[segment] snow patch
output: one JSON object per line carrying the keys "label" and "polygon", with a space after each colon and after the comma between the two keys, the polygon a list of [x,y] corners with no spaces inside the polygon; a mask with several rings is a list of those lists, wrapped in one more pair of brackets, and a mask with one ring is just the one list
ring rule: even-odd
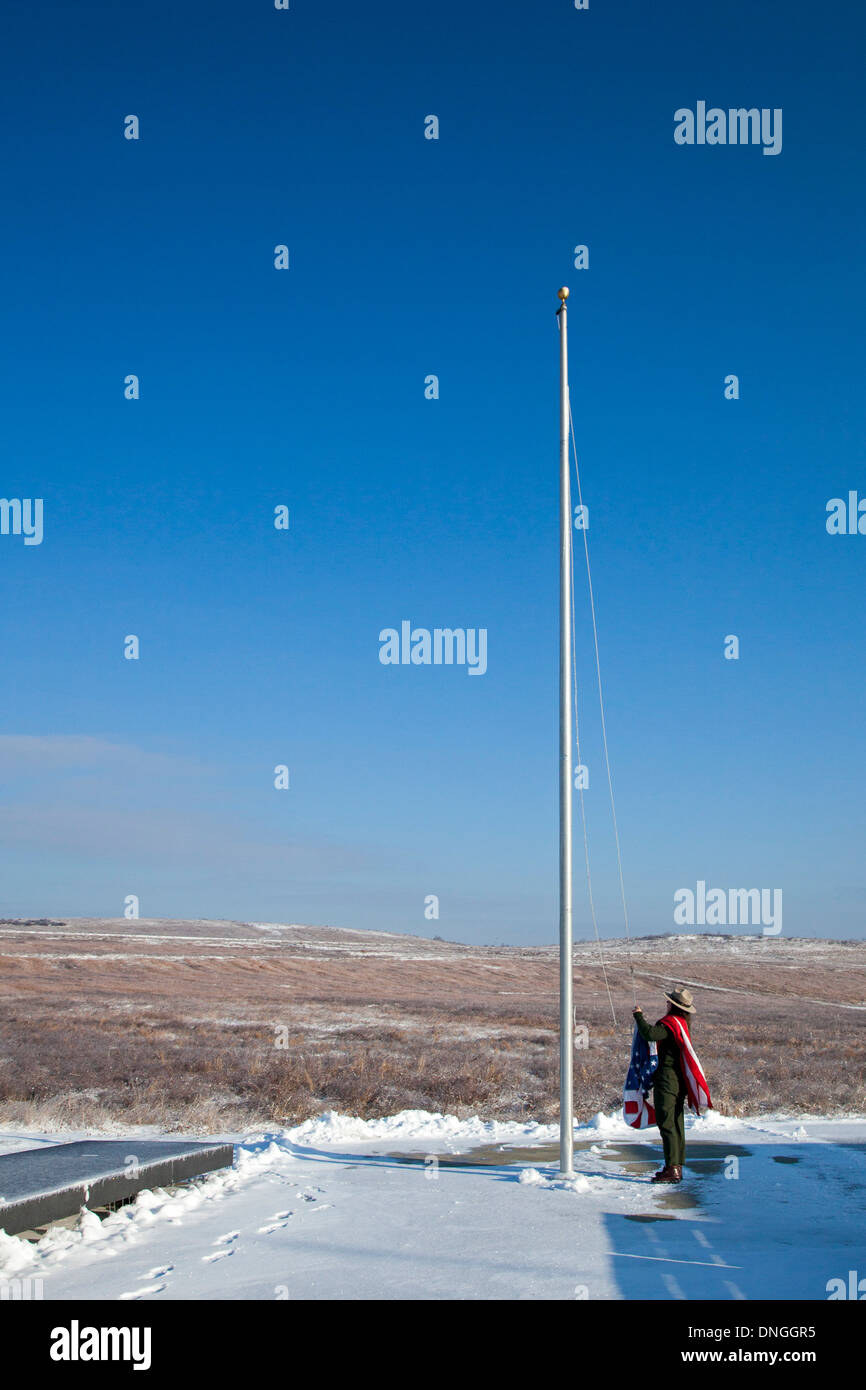
{"label": "snow patch", "polygon": [[603,1112],[599,1112],[590,1119],[585,1126],[576,1126],[577,1131],[583,1128],[592,1130],[599,1133],[623,1136],[633,1134],[633,1129],[624,1122],[621,1111],[617,1110],[606,1116]]}
{"label": "snow patch", "polygon": [[552,1140],[558,1133],[558,1126],[513,1122],[486,1121],[476,1116],[460,1119],[455,1116],[420,1110],[406,1110],[390,1117],[366,1120],[330,1111],[285,1131],[284,1137],[291,1142],[314,1145],[383,1140],[473,1140],[500,1141],[514,1139]]}
{"label": "snow patch", "polygon": [[562,1189],[578,1193],[585,1193],[592,1191],[592,1184],[584,1175],[578,1174],[571,1177],[552,1176],[534,1168],[523,1168],[518,1179],[520,1184],[551,1189]]}

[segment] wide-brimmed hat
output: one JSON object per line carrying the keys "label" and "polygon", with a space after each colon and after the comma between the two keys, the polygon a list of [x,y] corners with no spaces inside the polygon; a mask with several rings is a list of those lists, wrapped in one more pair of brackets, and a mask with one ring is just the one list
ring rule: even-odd
{"label": "wide-brimmed hat", "polygon": [[682,987],[664,994],[665,999],[680,1009],[688,1013],[692,1013],[696,1010],[693,1001],[693,996],[688,988]]}

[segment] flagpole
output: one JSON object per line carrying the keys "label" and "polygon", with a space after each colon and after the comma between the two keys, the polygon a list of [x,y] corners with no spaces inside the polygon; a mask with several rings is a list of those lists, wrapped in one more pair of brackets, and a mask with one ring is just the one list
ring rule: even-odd
{"label": "flagpole", "polygon": [[567,286],[557,291],[561,303],[558,311],[560,338],[560,736],[559,751],[560,767],[559,790],[560,831],[559,908],[560,940],[560,1169],[562,1176],[573,1176],[573,946],[572,802],[573,788],[572,757],[572,603],[571,516],[567,334]]}

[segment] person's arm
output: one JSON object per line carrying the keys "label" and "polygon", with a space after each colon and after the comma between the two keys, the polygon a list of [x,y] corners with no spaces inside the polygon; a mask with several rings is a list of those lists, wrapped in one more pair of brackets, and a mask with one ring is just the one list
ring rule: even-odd
{"label": "person's arm", "polygon": [[635,1008],[634,1013],[634,1019],[640,1033],[644,1040],[648,1042],[659,1042],[664,1040],[669,1032],[663,1024],[652,1025],[648,1024],[640,1008]]}

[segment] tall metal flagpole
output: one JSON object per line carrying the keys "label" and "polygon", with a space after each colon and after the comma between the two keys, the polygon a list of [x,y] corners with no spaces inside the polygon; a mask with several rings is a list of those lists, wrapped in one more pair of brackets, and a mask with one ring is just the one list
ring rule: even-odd
{"label": "tall metal flagpole", "polygon": [[560,824],[560,1169],[562,1176],[573,1176],[573,1013],[572,990],[573,969],[572,812],[573,779],[572,764],[572,583],[571,516],[567,335],[567,286],[557,291],[561,304],[558,312],[560,337],[560,748],[560,780],[559,784]]}

